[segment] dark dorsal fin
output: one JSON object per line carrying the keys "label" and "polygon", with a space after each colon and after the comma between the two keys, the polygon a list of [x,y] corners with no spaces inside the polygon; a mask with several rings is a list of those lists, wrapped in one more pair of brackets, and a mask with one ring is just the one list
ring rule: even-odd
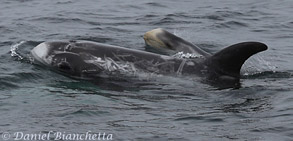
{"label": "dark dorsal fin", "polygon": [[267,49],[267,47],[265,44],[258,42],[242,42],[244,43],[240,43],[233,45],[232,45],[218,52],[212,56],[207,59],[207,66],[210,68],[212,76],[213,77],[230,76],[239,79],[240,75],[240,70],[245,61],[251,56],[259,52],[263,51]]}

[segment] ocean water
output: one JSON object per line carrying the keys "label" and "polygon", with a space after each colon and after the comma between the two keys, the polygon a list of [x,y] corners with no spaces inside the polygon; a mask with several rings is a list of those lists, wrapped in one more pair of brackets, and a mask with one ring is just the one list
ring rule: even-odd
{"label": "ocean water", "polygon": [[[198,140],[254,140],[258,141],[293,140],[293,66],[291,62],[293,58],[293,2],[289,0],[249,0],[243,1],[221,0],[217,1],[211,0],[183,1],[167,0],[154,1],[150,0],[141,1],[133,0],[102,0],[98,1],[92,0],[81,1],[73,0],[1,0],[0,5],[0,129],[0,140],[12,140],[21,134],[50,134],[50,140],[56,140],[55,136],[58,132],[67,137],[62,140],[74,140],[68,137],[73,134],[93,134],[104,133],[113,140],[131,140],[135,141],[152,140],[156,141],[173,140],[191,141]],[[94,83],[64,76],[46,68],[34,65],[30,62],[29,53],[33,47],[44,41],[57,40],[86,40],[121,46],[144,51],[145,46],[142,36],[146,32],[155,28],[163,28],[191,42],[209,52],[214,53],[229,45],[245,41],[259,41],[268,45],[268,50],[254,56],[245,63],[242,70],[241,89],[219,89],[201,82],[197,76],[170,76],[143,74],[129,82],[111,81],[104,80]]]}

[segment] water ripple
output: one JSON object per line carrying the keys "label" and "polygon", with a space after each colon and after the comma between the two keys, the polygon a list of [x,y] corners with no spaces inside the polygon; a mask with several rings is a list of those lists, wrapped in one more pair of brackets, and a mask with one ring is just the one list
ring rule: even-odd
{"label": "water ripple", "polygon": [[[23,131],[29,133],[47,132],[51,130],[78,133],[89,130],[113,133],[116,140],[262,140],[292,140],[292,92],[293,88],[292,63],[292,2],[288,0],[280,1],[216,1],[209,0],[159,1],[148,0],[144,1],[129,0],[97,1],[58,0],[54,1],[26,0],[2,0],[0,4],[0,30],[1,34],[0,51],[0,117],[1,121],[0,128],[10,132]],[[241,80],[242,87],[238,89],[219,89],[203,83],[201,79],[195,76],[184,76],[146,75],[134,78],[118,76],[108,79],[101,79],[93,81],[76,79],[52,71],[47,68],[30,64],[28,55],[31,49],[41,42],[49,40],[87,40],[123,46],[143,50],[144,43],[141,36],[147,31],[159,27],[171,31],[211,53],[216,53],[222,47],[239,42],[254,40],[266,43],[270,48],[261,56],[255,56],[244,65]]]}
{"label": "water ripple", "polygon": [[159,3],[153,2],[149,2],[147,3],[146,4],[146,5],[154,7],[165,8],[167,8],[167,6]]}

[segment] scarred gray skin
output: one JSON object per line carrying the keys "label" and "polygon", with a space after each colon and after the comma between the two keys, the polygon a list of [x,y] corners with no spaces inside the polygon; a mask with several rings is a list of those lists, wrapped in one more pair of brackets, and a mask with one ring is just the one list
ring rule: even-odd
{"label": "scarred gray skin", "polygon": [[[267,49],[265,44],[257,42],[245,42],[233,45],[226,48],[213,55],[205,52],[201,49],[195,46],[190,45],[188,42],[174,35],[171,39],[169,34],[162,34],[158,36],[151,37],[159,44],[168,42],[170,38],[172,42],[178,44],[183,44],[186,46],[176,49],[176,46],[174,51],[185,51],[188,53],[195,53],[200,55],[202,57],[190,58],[175,58],[171,56],[164,55],[121,47],[88,41],[54,41],[41,43],[32,50],[31,53],[36,63],[46,66],[58,71],[74,77],[91,78],[96,78],[108,71],[96,63],[92,63],[91,59],[104,58],[109,58],[116,62],[132,63],[135,68],[151,73],[166,74],[178,73],[183,75],[190,74],[194,74],[205,77],[208,81],[219,83],[226,82],[230,84],[238,83],[240,78],[240,69],[244,62],[252,55]],[[174,47],[173,45],[168,47]]]}
{"label": "scarred gray skin", "polygon": [[163,55],[137,50],[130,49],[122,47],[93,42],[87,41],[75,41],[71,42],[63,41],[53,41],[51,42],[45,42],[40,44],[33,49],[31,53],[36,63],[50,67],[62,72],[72,75],[77,76],[81,76],[85,77],[88,75],[99,75],[99,73],[105,71],[96,64],[90,62],[85,60],[93,59],[93,57],[104,58],[106,57],[118,62],[129,62],[133,63],[136,68],[144,70],[153,73],[165,74],[176,73],[180,71],[181,74],[192,73],[191,70],[197,70],[201,68],[204,58],[192,59],[184,59],[174,58],[169,56]]}

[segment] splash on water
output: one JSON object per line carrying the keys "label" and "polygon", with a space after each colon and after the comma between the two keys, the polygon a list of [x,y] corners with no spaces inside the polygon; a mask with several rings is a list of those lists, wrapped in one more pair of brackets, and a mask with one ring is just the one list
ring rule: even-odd
{"label": "splash on water", "polygon": [[22,41],[18,43],[12,46],[11,45],[10,52],[11,56],[14,57],[19,58],[17,59],[22,60],[25,58],[17,52],[19,47],[24,44],[26,43],[26,41]]}
{"label": "splash on water", "polygon": [[258,55],[255,55],[245,62],[242,68],[241,73],[241,74],[245,76],[250,75],[252,75],[264,72],[265,71],[276,72],[276,69],[277,67],[264,59],[265,58],[261,55],[257,54]]}

